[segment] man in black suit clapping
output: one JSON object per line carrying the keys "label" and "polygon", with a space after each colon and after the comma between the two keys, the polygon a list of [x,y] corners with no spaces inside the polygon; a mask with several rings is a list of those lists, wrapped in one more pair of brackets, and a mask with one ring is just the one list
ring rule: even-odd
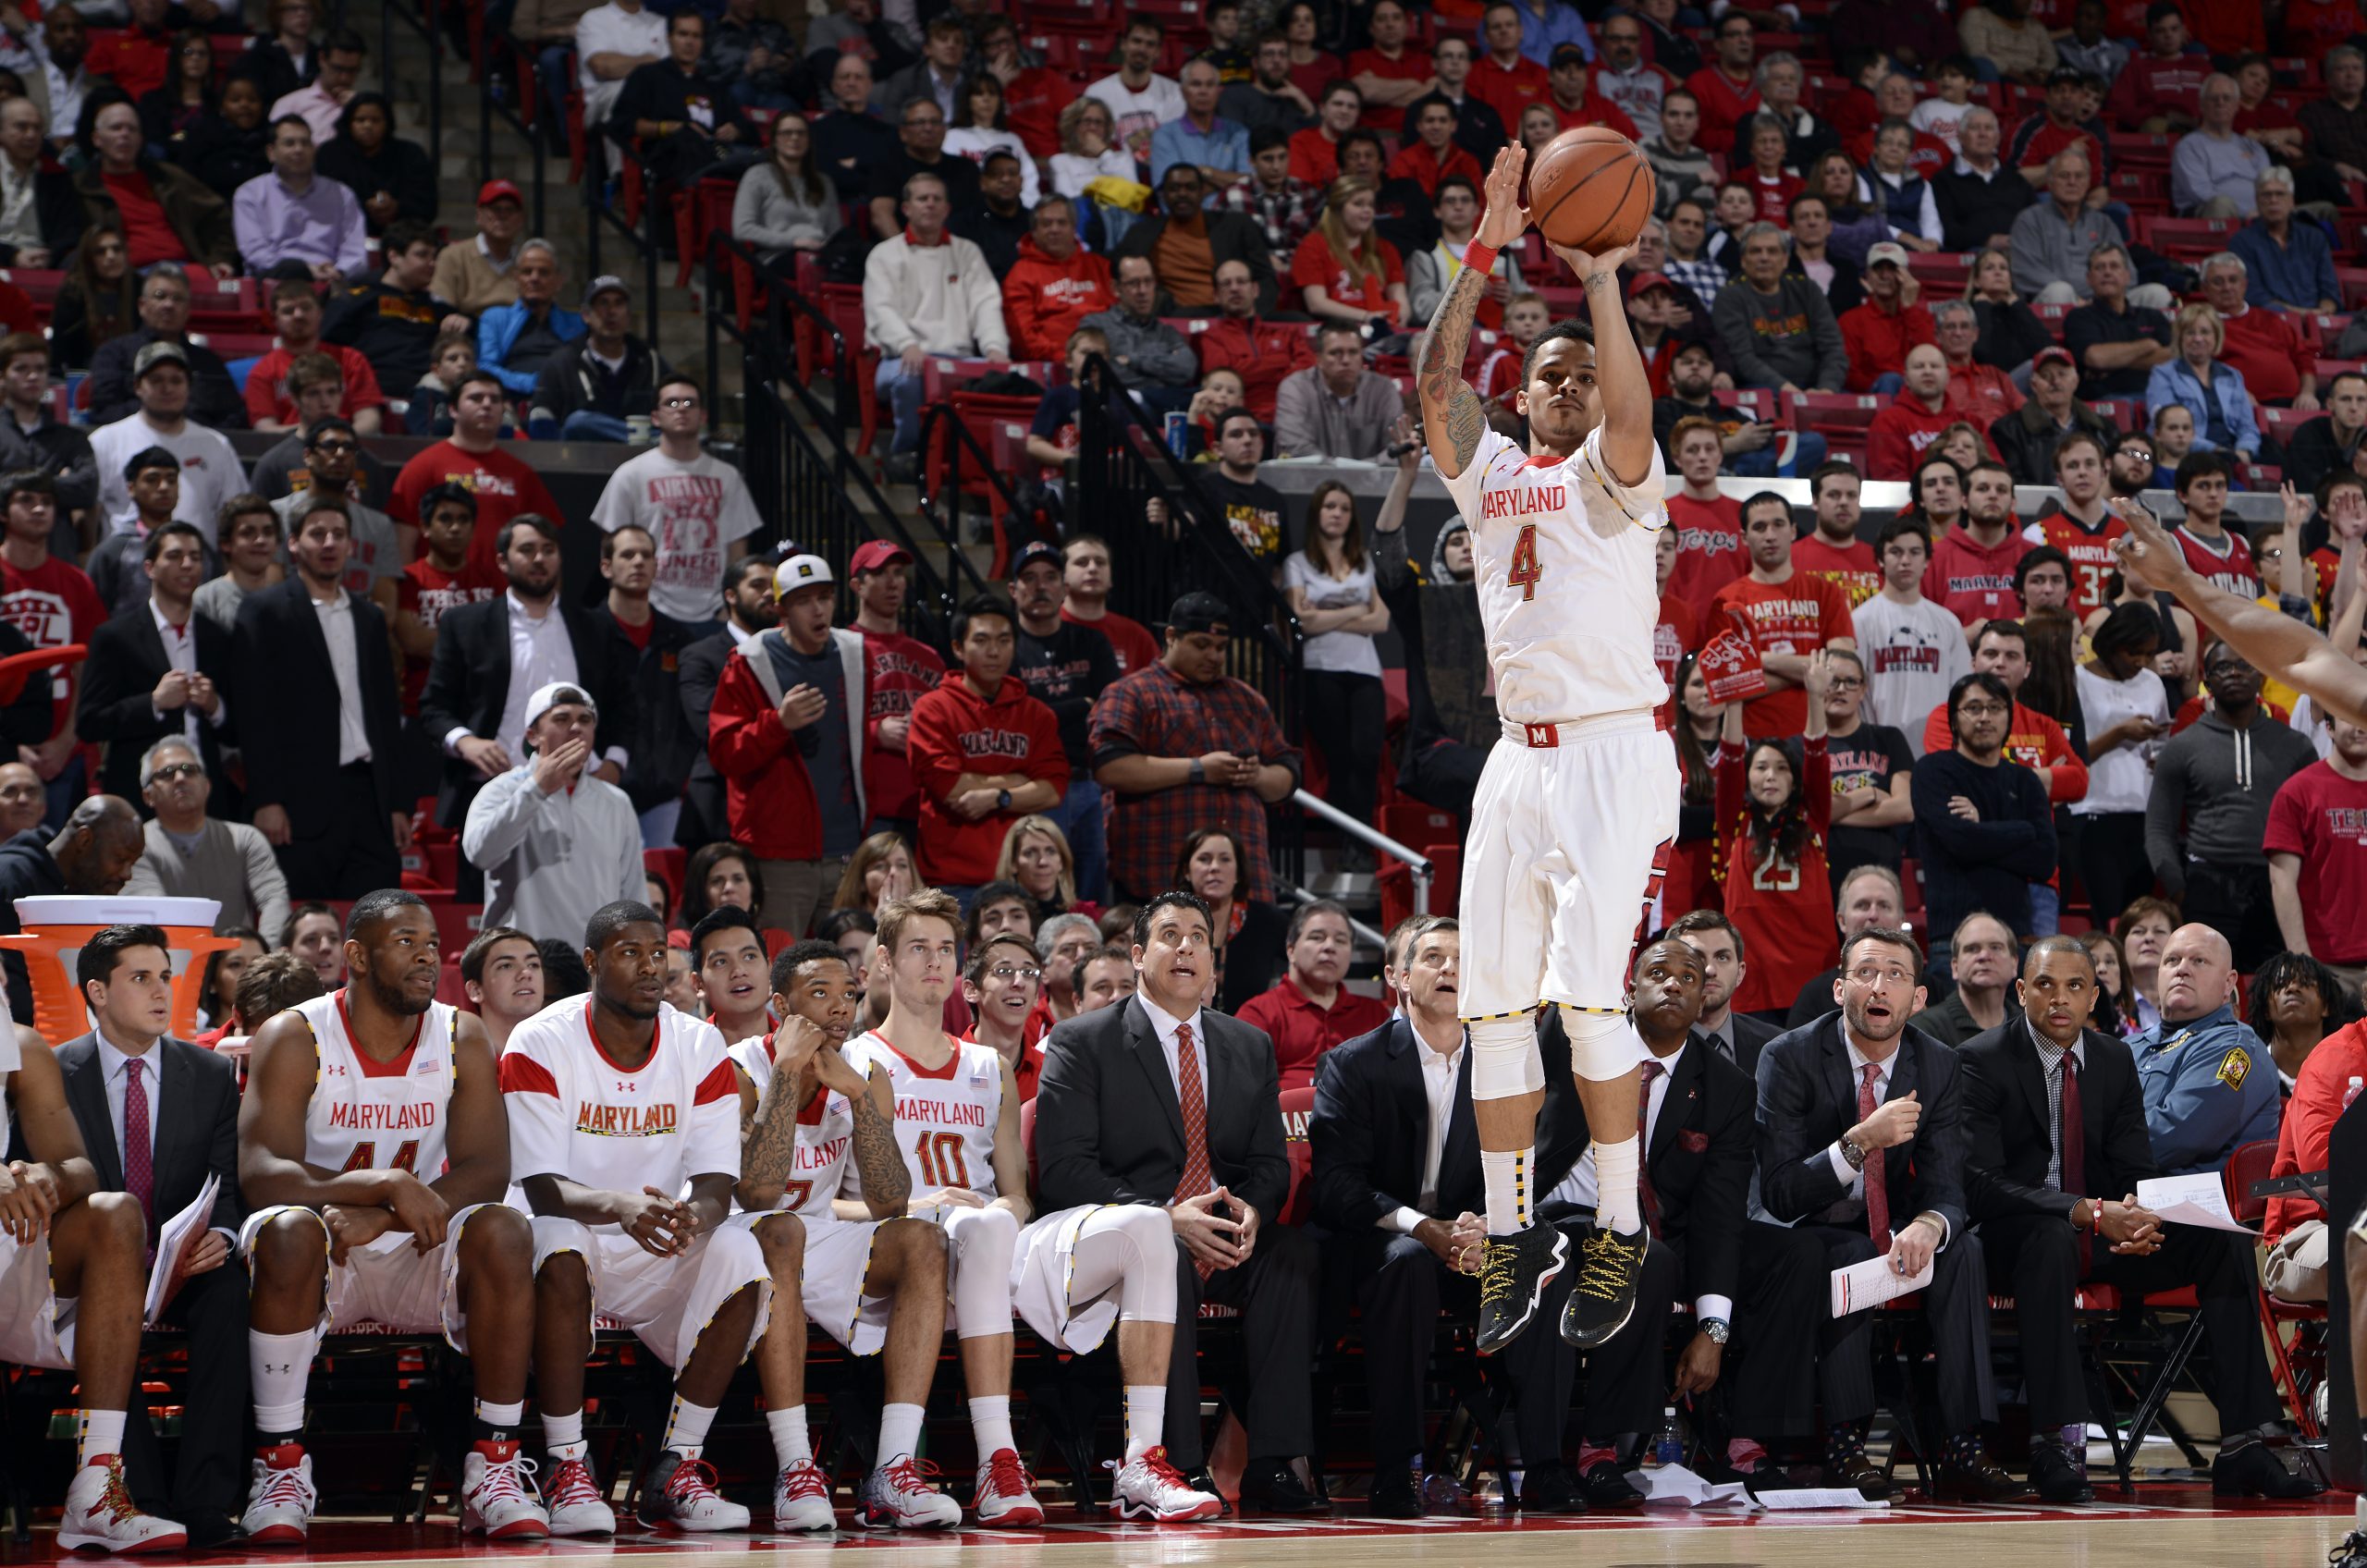
{"label": "man in black suit clapping", "polygon": [[1272,1043],[1259,1031],[1200,1006],[1213,973],[1209,910],[1194,893],[1161,892],[1140,909],[1133,931],[1139,990],[1132,1000],[1062,1023],[1047,1038],[1036,1107],[1036,1193],[1047,1211],[1091,1204],[1146,1203],[1169,1207],[1177,1239],[1178,1296],[1165,1422],[1166,1445],[1176,1466],[1208,1491],[1198,1408],[1197,1307],[1206,1299],[1241,1307],[1250,1399],[1245,1415],[1249,1460],[1240,1482],[1243,1504],[1270,1512],[1307,1512],[1316,1503],[1291,1466],[1311,1448],[1311,1362],[1317,1248],[1303,1231],[1273,1223],[1290,1193]]}
{"label": "man in black suit clapping", "polygon": [[2092,1501],[2083,1464],[2089,1405],[2075,1343],[2074,1288],[2090,1280],[2135,1293],[2194,1286],[2210,1348],[2211,1390],[2226,1435],[2213,1466],[2214,1491],[2307,1498],[2324,1489],[2312,1480],[2286,1471],[2260,1439],[2281,1412],[2261,1344],[2250,1243],[2231,1234],[2164,1222],[2134,1201],[2139,1182],[2157,1175],[2137,1070],[2125,1042],[2086,1027],[2097,993],[2092,958],[2078,939],[2054,936],[2029,949],[2017,986],[2022,1013],[1961,1046],[1967,1135],[1966,1187],[1993,1290],[2015,1299],[2033,1433],[2030,1477],[2042,1501],[2060,1504]]}
{"label": "man in black suit clapping", "polygon": [[[1945,1440],[1939,1483],[1943,1498],[1979,1502],[2027,1501],[2031,1490],[2007,1475],[1982,1451],[1981,1424],[1995,1420],[1985,1276],[1980,1240],[1969,1233],[1963,1183],[1965,1152],[1960,1068],[1953,1050],[1905,1023],[1924,1002],[1920,948],[1906,933],[1873,928],[1853,937],[1842,950],[1837,1012],[1768,1042],[1760,1059],[1757,1138],[1761,1202],[1769,1216],[1821,1240],[1832,1268],[1882,1256],[1895,1274],[1909,1278],[1934,1270],[1920,1297],[1932,1329]],[[1865,1456],[1864,1440],[1874,1404],[1870,1309],[1824,1323],[1818,1355],[1828,1439],[1827,1476],[1871,1493],[1887,1493],[1887,1479]]]}

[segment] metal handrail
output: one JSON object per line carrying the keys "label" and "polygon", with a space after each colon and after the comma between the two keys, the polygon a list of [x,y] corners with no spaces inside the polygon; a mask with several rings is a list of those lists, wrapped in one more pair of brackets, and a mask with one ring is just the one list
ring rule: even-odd
{"label": "metal handrail", "polygon": [[[1351,913],[1344,916],[1351,928],[1352,936],[1358,941],[1386,952],[1387,937],[1383,932],[1358,920]],[[1302,905],[1323,901],[1323,896],[1295,883],[1278,883],[1278,889],[1293,902]]]}
{"label": "metal handrail", "polygon": [[[934,527],[946,551],[952,576],[968,578],[977,594],[993,593],[994,587],[971,563],[960,542],[963,450],[966,447],[977,459],[979,470],[1000,492],[1011,516],[1018,512],[1016,495],[950,404],[939,404],[925,409],[919,433],[920,463],[915,480],[919,514]],[[941,424],[951,432],[941,493],[933,494],[928,486],[928,466],[925,455],[930,450],[933,432]],[[941,509],[940,504],[949,502],[950,509]]]}
{"label": "metal handrail", "polygon": [[1427,856],[1364,823],[1302,788],[1294,791],[1291,799],[1294,805],[1377,851],[1385,852],[1407,864],[1412,878],[1414,913],[1423,914],[1429,913],[1429,893],[1436,871],[1435,864]]}
{"label": "metal handrail", "polygon": [[405,26],[420,35],[427,49],[425,100],[428,147],[431,159],[441,159],[443,149],[443,114],[441,69],[446,51],[440,31],[441,0],[381,0],[380,44],[382,89],[390,100],[397,98],[394,21],[399,17]]}

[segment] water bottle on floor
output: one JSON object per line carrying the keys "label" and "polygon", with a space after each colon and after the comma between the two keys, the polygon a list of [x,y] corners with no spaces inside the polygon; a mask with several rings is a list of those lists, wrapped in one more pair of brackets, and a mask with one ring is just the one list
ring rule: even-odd
{"label": "water bottle on floor", "polygon": [[1685,1432],[1676,1410],[1673,1406],[1664,1408],[1664,1422],[1656,1434],[1652,1447],[1652,1462],[1662,1466],[1683,1464],[1686,1455],[1686,1444]]}

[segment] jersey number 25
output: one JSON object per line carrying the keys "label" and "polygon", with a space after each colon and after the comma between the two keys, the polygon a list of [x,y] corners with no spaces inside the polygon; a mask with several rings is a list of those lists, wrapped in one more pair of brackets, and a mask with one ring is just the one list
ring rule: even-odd
{"label": "jersey number 25", "polygon": [[1536,524],[1527,524],[1519,529],[1512,552],[1507,577],[1508,585],[1522,589],[1524,601],[1533,600],[1536,586],[1541,577],[1541,567],[1537,553]]}

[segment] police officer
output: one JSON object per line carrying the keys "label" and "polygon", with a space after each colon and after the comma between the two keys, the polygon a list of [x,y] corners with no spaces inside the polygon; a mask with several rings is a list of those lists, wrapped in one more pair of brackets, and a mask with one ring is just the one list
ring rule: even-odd
{"label": "police officer", "polygon": [[2137,1058],[2148,1129],[2156,1161],[2166,1175],[2220,1170],[2241,1144],[2277,1136],[2280,1096],[2277,1076],[2262,1040],[2234,1014],[2235,973],[2227,938],[2208,925],[2190,924],[2173,931],[2160,966],[2162,1023],[2130,1042]]}

